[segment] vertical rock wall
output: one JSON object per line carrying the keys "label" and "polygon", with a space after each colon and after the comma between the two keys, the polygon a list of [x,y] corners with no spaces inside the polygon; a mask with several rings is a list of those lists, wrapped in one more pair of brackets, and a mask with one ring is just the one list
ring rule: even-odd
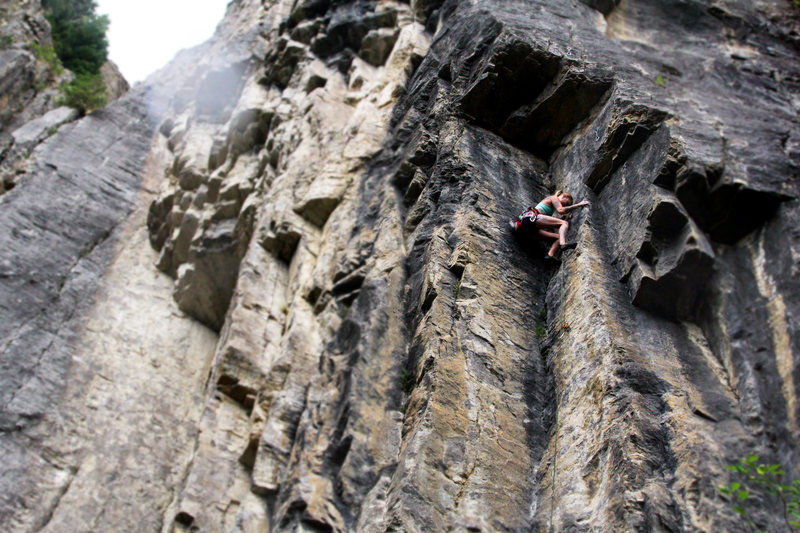
{"label": "vertical rock wall", "polygon": [[[80,168],[110,184],[131,183],[119,207],[87,239],[106,254],[83,291],[93,297],[48,338],[24,337],[24,324],[65,307],[71,282],[41,295],[41,311],[5,321],[3,373],[18,392],[3,401],[1,445],[11,453],[1,523],[17,530],[131,529],[147,531],[730,530],[741,528],[715,487],[728,480],[723,466],[752,451],[788,467],[797,466],[798,248],[798,76],[796,19],[762,2],[411,1],[241,1],[232,3],[212,42],[182,56],[122,102],[77,124],[72,140],[115,124],[135,149],[56,175],[83,184]],[[593,203],[570,218],[570,237],[579,243],[557,266],[545,265],[540,244],[513,237],[506,220],[559,187]],[[17,241],[25,201],[53,185],[31,179],[1,198],[9,244]],[[46,261],[5,258],[7,294],[38,293],[22,273]],[[756,516],[765,528],[778,524],[766,511]],[[98,170],[114,160],[121,173]],[[135,130],[120,114],[143,121]],[[56,136],[52,150],[71,149]],[[103,205],[116,196],[90,194]]]}
{"label": "vertical rock wall", "polygon": [[142,107],[127,102],[66,127],[52,139],[26,181],[2,197],[0,213],[3,220],[2,303],[2,417],[0,435],[2,454],[2,528],[7,531],[155,530],[161,526],[159,511],[170,503],[170,486],[179,482],[190,453],[202,402],[202,388],[217,335],[181,314],[170,297],[171,281],[151,267],[155,257],[148,244],[145,220],[152,194],[146,190],[159,182],[164,172],[154,149],[148,167],[142,167],[151,145],[152,126],[147,124]]}

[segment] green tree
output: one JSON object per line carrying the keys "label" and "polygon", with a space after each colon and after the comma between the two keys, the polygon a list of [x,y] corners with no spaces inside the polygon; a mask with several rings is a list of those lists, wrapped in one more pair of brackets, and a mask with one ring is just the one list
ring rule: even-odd
{"label": "green tree", "polygon": [[97,3],[93,0],[42,0],[46,16],[51,26],[54,48],[62,65],[75,74],[75,80],[61,86],[62,97],[60,102],[76,109],[83,115],[89,111],[103,107],[107,103],[106,90],[100,74],[100,67],[106,62],[108,43],[105,35],[109,24],[108,16],[96,14]]}
{"label": "green tree", "polygon": [[108,43],[106,37],[106,33],[109,23],[108,17],[104,15],[97,15],[95,11],[97,6],[95,0],[43,0],[42,4],[45,9],[46,16],[51,25],[54,44],[57,53],[63,65],[76,74],[96,74],[107,59],[107,53]]}

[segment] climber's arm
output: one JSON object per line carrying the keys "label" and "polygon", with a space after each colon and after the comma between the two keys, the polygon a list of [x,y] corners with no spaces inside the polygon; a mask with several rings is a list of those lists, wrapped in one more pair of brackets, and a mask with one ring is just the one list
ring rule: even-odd
{"label": "climber's arm", "polygon": [[558,214],[564,214],[575,209],[586,206],[589,206],[590,204],[587,200],[570,206],[564,206],[559,202],[557,198],[553,198],[553,203]]}

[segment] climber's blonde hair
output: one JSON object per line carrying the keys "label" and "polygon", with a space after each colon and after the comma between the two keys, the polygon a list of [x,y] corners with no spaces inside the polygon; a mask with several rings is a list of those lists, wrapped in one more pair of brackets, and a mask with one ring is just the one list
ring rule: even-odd
{"label": "climber's blonde hair", "polygon": [[558,190],[555,194],[557,197],[562,195],[568,200],[570,204],[574,203],[574,201],[573,197],[570,193],[560,190]]}

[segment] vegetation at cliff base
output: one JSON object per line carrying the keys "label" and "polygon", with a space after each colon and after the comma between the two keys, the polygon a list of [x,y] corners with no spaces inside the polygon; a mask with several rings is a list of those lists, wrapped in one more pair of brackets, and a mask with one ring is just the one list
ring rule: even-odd
{"label": "vegetation at cliff base", "polygon": [[81,114],[85,114],[89,110],[103,108],[107,104],[106,87],[101,76],[97,74],[95,75],[79,75],[71,82],[62,86],[62,103],[78,110]]}
{"label": "vegetation at cliff base", "polygon": [[732,510],[741,517],[749,530],[755,532],[760,531],[753,519],[749,506],[771,507],[774,514],[782,517],[788,531],[800,531],[800,479],[794,479],[787,483],[782,482],[785,474],[780,465],[759,463],[759,456],[751,454],[736,464],[724,467],[732,472],[737,480],[719,487],[719,491],[728,497]]}
{"label": "vegetation at cliff base", "polygon": [[106,91],[100,73],[101,66],[106,62],[108,43],[105,35],[109,23],[108,16],[96,14],[97,3],[93,0],[42,0],[46,16],[51,26],[54,48],[62,65],[75,74],[75,80],[62,86],[63,104],[76,108],[82,115],[90,110],[102,107],[106,104]]}

